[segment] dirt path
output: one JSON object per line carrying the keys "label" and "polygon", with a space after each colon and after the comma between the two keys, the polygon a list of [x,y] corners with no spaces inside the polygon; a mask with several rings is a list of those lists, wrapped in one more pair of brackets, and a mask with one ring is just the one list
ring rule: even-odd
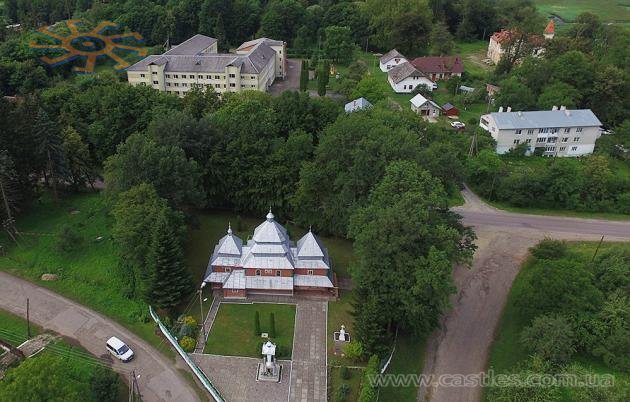
{"label": "dirt path", "polygon": [[122,339],[132,348],[136,357],[129,363],[116,362],[111,366],[115,370],[125,374],[135,368],[143,401],[199,401],[199,397],[178,371],[174,362],[166,358],[146,342],[122,326],[99,314],[51,291],[0,271],[0,308],[20,316],[25,316],[26,297],[30,299],[30,319],[40,326],[77,341],[82,347],[95,356],[106,354],[105,341],[113,335]]}
{"label": "dirt path", "polygon": [[[432,334],[427,345],[423,374],[435,376],[446,374],[477,374],[485,370],[491,345],[513,281],[528,253],[528,249],[546,236],[569,240],[599,240],[601,233],[607,234],[607,240],[630,240],[630,224],[570,218],[537,217],[504,212],[487,205],[471,192],[464,191],[465,205],[454,209],[464,216],[464,222],[474,226],[478,239],[476,243],[478,247],[471,268],[455,267],[454,278],[458,291],[452,298],[452,309],[442,318],[441,327]],[[482,392],[481,387],[447,387],[434,385],[430,387],[419,388],[417,401],[452,402],[472,402],[481,400]]]}

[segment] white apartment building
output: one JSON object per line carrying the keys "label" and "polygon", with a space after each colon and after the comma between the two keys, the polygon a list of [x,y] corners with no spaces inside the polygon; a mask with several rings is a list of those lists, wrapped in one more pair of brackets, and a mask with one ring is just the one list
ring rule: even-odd
{"label": "white apartment building", "polygon": [[196,35],[161,55],[149,56],[127,68],[128,82],[132,85],[146,85],[162,91],[182,96],[194,86],[211,87],[218,93],[237,92],[245,90],[266,91],[273,82],[276,77],[284,78],[286,70],[286,43],[265,38],[245,43],[239,47],[236,54],[228,53],[217,53],[217,40],[203,35]]}
{"label": "white apartment building", "polygon": [[528,144],[530,153],[537,148],[542,148],[544,156],[574,157],[591,154],[594,149],[595,143],[601,134],[601,122],[590,109],[572,110],[567,109],[563,106],[559,109],[555,107],[549,111],[524,111],[512,112],[509,107],[505,113],[502,107],[496,112],[480,116],[480,126],[491,134],[496,143],[496,150],[497,154],[503,154],[520,144]]}

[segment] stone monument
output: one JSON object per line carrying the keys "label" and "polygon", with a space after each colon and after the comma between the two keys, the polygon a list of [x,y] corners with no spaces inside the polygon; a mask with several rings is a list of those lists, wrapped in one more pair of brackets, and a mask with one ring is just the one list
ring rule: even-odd
{"label": "stone monument", "polygon": [[276,353],[276,345],[270,341],[263,343],[262,348],[263,362],[258,364],[257,377],[256,376],[257,381],[280,382],[282,366],[277,363],[275,355]]}

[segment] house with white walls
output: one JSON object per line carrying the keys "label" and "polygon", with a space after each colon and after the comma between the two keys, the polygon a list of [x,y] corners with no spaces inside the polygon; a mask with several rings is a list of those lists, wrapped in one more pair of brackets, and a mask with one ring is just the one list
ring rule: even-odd
{"label": "house with white walls", "polygon": [[408,61],[403,55],[399,53],[396,49],[393,49],[380,57],[379,62],[379,66],[382,72],[386,72],[390,70],[390,69]]}
{"label": "house with white walls", "polygon": [[488,131],[496,142],[496,150],[497,154],[503,154],[521,144],[528,144],[528,154],[539,148],[543,156],[573,157],[587,155],[593,152],[596,141],[601,134],[601,122],[590,109],[570,110],[563,106],[559,108],[555,106],[551,110],[543,111],[511,111],[510,107],[504,112],[502,106],[499,111],[480,116],[480,127]]}
{"label": "house with white walls", "polygon": [[389,70],[388,75],[388,81],[395,93],[410,93],[420,85],[423,85],[427,87],[429,91],[433,90],[435,83],[426,77],[426,75],[420,71],[409,62],[405,62]]}

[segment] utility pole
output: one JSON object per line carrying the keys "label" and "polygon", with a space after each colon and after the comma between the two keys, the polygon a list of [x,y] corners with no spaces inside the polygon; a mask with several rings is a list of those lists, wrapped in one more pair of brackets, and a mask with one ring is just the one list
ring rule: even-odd
{"label": "utility pole", "polygon": [[604,239],[604,235],[602,235],[600,240],[598,244],[591,260],[591,263],[595,259],[599,249]]}
{"label": "utility pole", "polygon": [[27,328],[27,334],[29,339],[31,338],[30,323],[30,303],[29,298],[27,298],[26,309]]}

